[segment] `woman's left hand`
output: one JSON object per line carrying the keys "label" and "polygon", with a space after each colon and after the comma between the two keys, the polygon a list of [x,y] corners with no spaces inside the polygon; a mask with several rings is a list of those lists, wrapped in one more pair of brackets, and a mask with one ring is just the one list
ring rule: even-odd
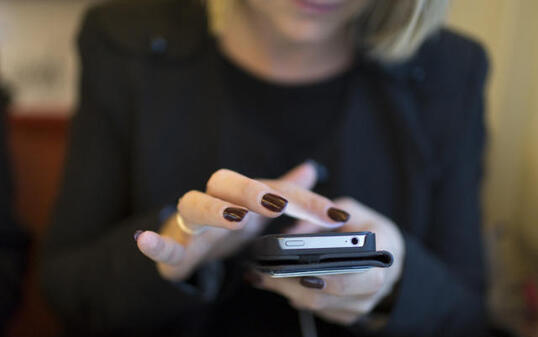
{"label": "woman's left hand", "polygon": [[[394,262],[390,268],[373,268],[357,273],[314,277],[310,276],[299,278],[272,278],[267,275],[259,274],[260,278],[255,286],[262,289],[269,290],[282,295],[289,299],[291,306],[301,310],[311,310],[318,316],[329,321],[345,325],[350,325],[369,312],[384,298],[391,293],[402,272],[402,265],[405,252],[404,240],[397,226],[388,219],[363,205],[351,198],[343,198],[335,201],[336,205],[350,213],[350,219],[338,232],[370,231],[376,233],[376,249],[389,251],[393,254]],[[320,230],[318,226],[300,221],[294,229],[294,233],[316,232]]]}

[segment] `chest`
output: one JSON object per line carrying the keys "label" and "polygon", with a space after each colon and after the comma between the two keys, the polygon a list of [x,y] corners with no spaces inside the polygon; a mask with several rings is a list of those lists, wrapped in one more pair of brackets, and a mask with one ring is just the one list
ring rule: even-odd
{"label": "chest", "polygon": [[[244,119],[244,113],[227,89],[227,84],[212,67],[161,66],[141,69],[136,108],[133,113],[132,132],[134,136],[131,160],[132,174],[132,207],[141,210],[175,202],[181,195],[191,189],[204,190],[206,182],[211,173],[220,168],[229,168],[251,177],[275,178],[306,159],[314,159],[328,167],[330,174],[328,180],[316,186],[315,191],[331,198],[350,196],[386,215],[402,226],[418,223],[417,219],[426,224],[429,214],[429,195],[432,187],[431,180],[424,173],[424,168],[418,163],[416,149],[407,141],[408,135],[401,129],[407,127],[394,118],[395,109],[408,108],[397,100],[392,104],[387,104],[386,97],[375,93],[379,88],[360,77],[352,82],[342,106],[343,111],[324,132],[320,132],[312,146],[307,146],[299,153],[289,150],[294,147],[292,136],[284,142],[274,136],[278,130],[267,129],[254,115]],[[405,97],[412,102],[414,97]]]}

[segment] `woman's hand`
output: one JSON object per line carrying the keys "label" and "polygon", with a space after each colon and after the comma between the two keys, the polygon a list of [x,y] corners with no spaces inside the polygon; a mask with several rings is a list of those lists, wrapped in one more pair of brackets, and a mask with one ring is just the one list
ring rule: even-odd
{"label": "woman's hand", "polygon": [[[338,232],[370,231],[376,233],[376,249],[389,251],[393,254],[394,262],[390,268],[372,268],[359,273],[314,277],[292,278],[272,278],[267,275],[258,274],[256,287],[272,291],[282,295],[289,299],[291,305],[298,309],[310,310],[320,317],[332,322],[347,325],[354,323],[364,315],[369,313],[382,299],[391,293],[402,272],[402,264],[405,252],[404,241],[402,236],[396,225],[388,219],[354,200],[346,197],[335,202],[336,206],[349,212],[351,216],[348,223],[338,229]],[[319,231],[319,227],[304,221],[300,221],[292,232],[296,233],[315,232]]]}
{"label": "woman's hand", "polygon": [[174,281],[184,280],[194,271],[199,264],[205,261],[222,258],[232,253],[260,232],[271,218],[279,217],[288,208],[307,214],[317,223],[330,227],[339,227],[348,219],[348,214],[335,208],[333,202],[308,190],[316,183],[316,169],[311,163],[305,163],[295,168],[277,180],[254,180],[229,170],[222,169],[215,172],[208,181],[205,193],[197,191],[189,191],[180,198],[177,207],[186,227],[195,230],[204,225],[206,230],[198,235],[191,235],[178,227],[175,214],[164,224],[159,233],[147,231],[138,234],[136,238],[139,250],[156,262],[158,271],[163,278]]}

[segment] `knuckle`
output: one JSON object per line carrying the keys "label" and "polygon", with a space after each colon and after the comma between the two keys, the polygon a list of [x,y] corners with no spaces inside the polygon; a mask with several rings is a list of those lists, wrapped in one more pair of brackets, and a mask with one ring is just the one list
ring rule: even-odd
{"label": "knuckle", "polygon": [[171,259],[173,255],[174,250],[172,249],[174,248],[169,245],[166,245],[164,249],[158,254],[160,262],[166,263],[168,264]]}
{"label": "knuckle", "polygon": [[229,174],[230,170],[226,169],[219,169],[213,173],[209,178],[206,184],[206,190],[209,191],[214,189],[216,183],[227,175]]}
{"label": "knuckle", "polygon": [[190,190],[184,194],[182,199],[192,200],[198,196],[200,192],[199,192],[195,190]]}
{"label": "knuckle", "polygon": [[374,308],[377,302],[374,296],[370,296],[366,298],[358,300],[353,304],[351,305],[350,309],[358,314],[363,315],[370,313]]}
{"label": "knuckle", "polygon": [[185,270],[187,269],[176,266],[172,266],[162,263],[157,263],[157,269],[160,276],[167,280],[172,281],[180,281],[186,278],[187,273],[188,275],[188,270]]}
{"label": "knuckle", "polygon": [[285,181],[279,180],[258,179],[255,179],[259,182],[271,187],[272,188],[278,190],[284,190],[290,187],[289,186]]}
{"label": "knuckle", "polygon": [[325,297],[317,294],[310,296],[307,301],[306,306],[309,310],[316,311],[323,310],[326,306],[327,305]]}
{"label": "knuckle", "polygon": [[308,308],[306,308],[305,304],[300,301],[299,301],[295,299],[291,299],[288,301],[290,305],[291,306],[299,310],[308,310]]}
{"label": "knuckle", "polygon": [[327,283],[328,285],[326,289],[327,291],[330,295],[339,296],[344,296],[347,292],[348,286],[349,288],[348,282],[345,281],[341,276],[337,278],[332,279],[328,282]]}
{"label": "knuckle", "polygon": [[155,242],[147,247],[147,251],[149,255],[150,255],[154,258],[158,258],[164,248],[164,242],[161,240],[156,240]]}
{"label": "knuckle", "polygon": [[367,314],[369,311],[367,306],[363,301],[356,306],[356,311],[360,316]]}
{"label": "knuckle", "polygon": [[199,192],[195,190],[191,190],[187,192],[179,199],[177,207],[180,212],[183,209],[187,206],[197,197],[200,192]]}
{"label": "knuckle", "polygon": [[204,203],[203,207],[201,207],[201,210],[207,214],[211,214],[212,217],[215,216],[218,218],[222,218],[223,221],[225,219],[222,217],[224,209],[227,207],[227,203],[224,203],[220,201],[212,200],[208,200],[208,201]]}
{"label": "knuckle", "polygon": [[243,192],[246,193],[255,189],[259,186],[260,182],[253,180],[249,180],[246,180],[242,185]]}
{"label": "knuckle", "polygon": [[265,193],[271,192],[270,188],[266,185],[258,181],[249,179],[245,181],[239,188],[245,200],[246,205],[255,209],[259,209],[259,210],[263,215],[271,217],[278,216],[278,213],[269,211],[260,205],[261,199]]}
{"label": "knuckle", "polygon": [[369,300],[368,301],[364,301],[360,304],[358,309],[359,313],[363,315],[366,314],[370,313],[373,310],[374,306],[375,303],[373,301]]}
{"label": "knuckle", "polygon": [[385,273],[381,270],[376,270],[376,271],[373,276],[373,283],[374,289],[378,290],[383,287],[383,286],[385,282]]}
{"label": "knuckle", "polygon": [[328,200],[320,196],[316,195],[312,195],[308,200],[306,205],[309,209],[313,211],[317,211],[325,209],[327,205],[329,202]]}
{"label": "knuckle", "polygon": [[355,204],[356,203],[355,200],[350,197],[340,197],[336,199],[335,198],[334,203],[337,205],[344,208],[349,207]]}
{"label": "knuckle", "polygon": [[347,315],[342,315],[342,323],[345,325],[351,325],[356,322],[359,316],[360,315],[352,314],[345,314]]}

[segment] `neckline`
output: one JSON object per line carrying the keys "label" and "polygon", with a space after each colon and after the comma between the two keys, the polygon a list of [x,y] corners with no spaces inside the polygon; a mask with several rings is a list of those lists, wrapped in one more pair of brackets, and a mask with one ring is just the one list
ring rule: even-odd
{"label": "neckline", "polygon": [[309,92],[321,90],[325,90],[326,88],[339,83],[345,82],[354,69],[354,64],[344,70],[322,79],[310,82],[298,83],[286,83],[273,81],[262,77],[247,70],[242,67],[222,52],[218,45],[217,37],[212,37],[214,47],[218,60],[237,80],[264,88],[268,90],[276,91],[299,92]]}

